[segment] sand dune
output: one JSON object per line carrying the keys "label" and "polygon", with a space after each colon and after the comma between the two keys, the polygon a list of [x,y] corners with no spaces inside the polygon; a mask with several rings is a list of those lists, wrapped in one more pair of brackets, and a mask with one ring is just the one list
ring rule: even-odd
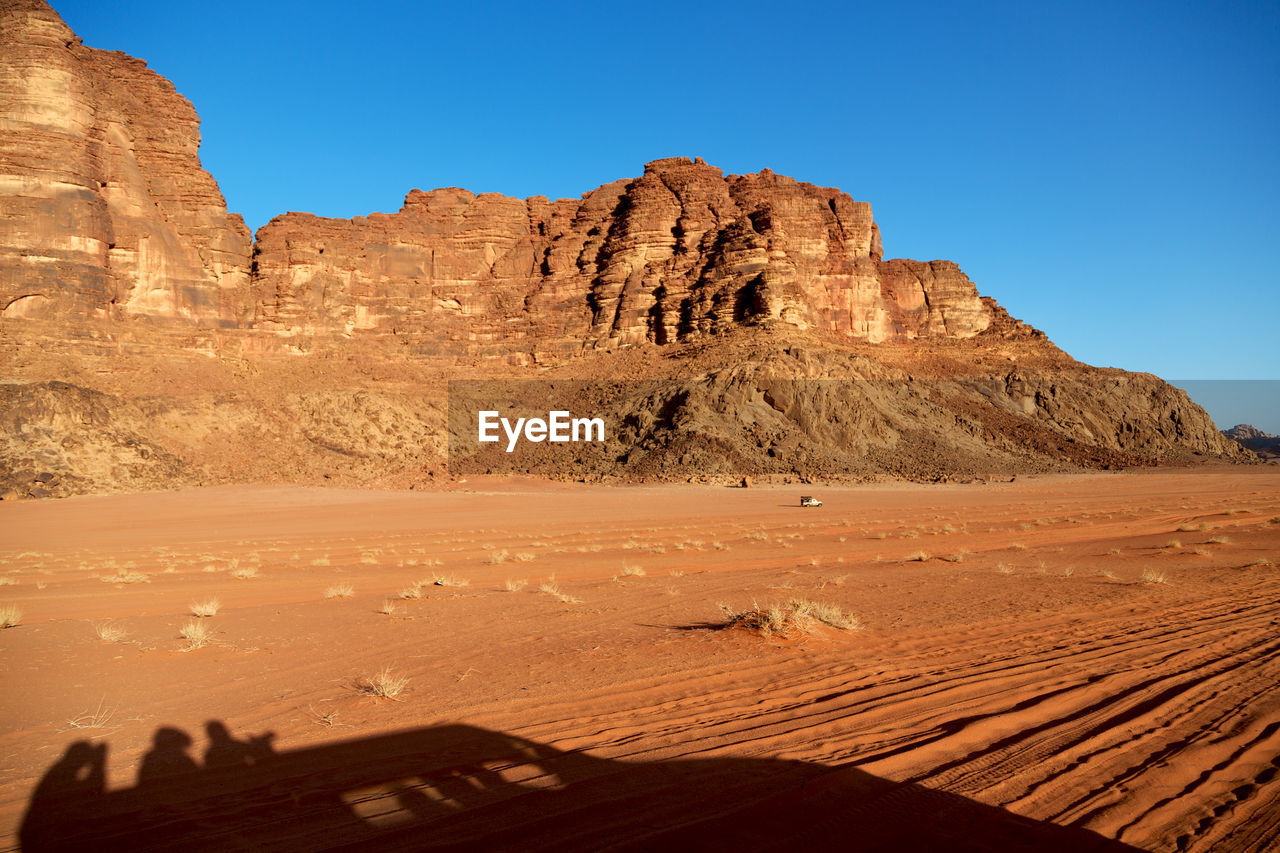
{"label": "sand dune", "polygon": [[[800,510],[797,489],[579,487],[481,479],[427,494],[260,487],[0,504],[1,608],[18,607],[20,623],[0,632],[0,666],[7,687],[0,702],[0,806],[7,848],[93,842],[99,849],[400,848],[486,846],[507,849],[703,846],[725,848],[1271,850],[1280,840],[1280,573],[1280,475],[1265,468],[1222,468],[1034,478],[993,485],[818,488],[822,509]],[[736,610],[795,598],[835,605],[856,616],[863,628],[767,638],[725,625],[720,602]],[[179,638],[194,605],[218,599],[207,645]],[[408,680],[394,699],[370,695],[370,681],[385,667]]]}

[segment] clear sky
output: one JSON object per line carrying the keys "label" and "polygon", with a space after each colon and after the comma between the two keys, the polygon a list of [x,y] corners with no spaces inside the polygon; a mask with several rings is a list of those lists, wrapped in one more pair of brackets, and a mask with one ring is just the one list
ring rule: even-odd
{"label": "clear sky", "polygon": [[230,207],[255,228],[288,209],[342,217],[398,210],[408,189],[455,186],[519,196],[575,197],[607,181],[639,174],[645,161],[668,156],[700,156],[731,174],[770,169],[872,202],[888,257],[955,260],[979,287],[1081,360],[1179,379],[1280,379],[1280,335],[1276,334],[1280,259],[1280,4],[1273,2],[908,2],[438,3],[424,2],[51,0],[87,45],[141,56],[194,103],[203,120],[202,162],[218,180]]}

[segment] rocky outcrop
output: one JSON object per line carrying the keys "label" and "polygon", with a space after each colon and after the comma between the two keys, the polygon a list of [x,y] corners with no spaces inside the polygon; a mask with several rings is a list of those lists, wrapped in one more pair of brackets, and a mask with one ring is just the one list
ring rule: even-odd
{"label": "rocky outcrop", "polygon": [[518,199],[451,188],[409,193],[400,212],[339,220],[289,212],[263,227],[253,248],[241,217],[228,213],[217,185],[198,163],[199,120],[191,104],[139,59],[85,47],[44,0],[0,0],[0,297],[4,318],[115,319],[138,317],[307,335],[407,335],[417,346],[474,353],[577,352],[585,346],[691,341],[738,326],[780,323],[833,333],[837,338],[872,342],[971,337],[999,325],[998,306],[983,300],[955,263],[882,260],[880,235],[868,204],[843,193],[774,174],[726,175],[698,159],[670,158],[649,163],[640,177],[608,183],[576,200]]}
{"label": "rocky outcrop", "polygon": [[840,192],[766,172],[731,177],[697,159],[670,158],[649,163],[640,177],[604,185],[576,200],[519,199],[455,189],[410,192],[400,212],[336,221],[293,212],[277,218],[260,230],[254,256],[255,323],[268,328],[312,334],[328,330],[418,334],[454,342],[538,342],[549,348],[572,349],[582,343],[669,343],[692,340],[736,326],[780,322],[868,342],[925,338],[970,338],[993,326],[997,313],[953,262],[882,261],[880,236],[869,205]]}
{"label": "rocky outcrop", "polygon": [[246,319],[250,236],[240,216],[229,214],[214,179],[202,169],[198,158],[199,120],[192,105],[166,80],[129,55],[87,48],[43,0],[0,1],[0,309],[5,317],[78,319],[135,316],[232,326]]}
{"label": "rocky outcrop", "polygon": [[1273,458],[1280,455],[1280,436],[1271,434],[1257,428],[1250,424],[1238,424],[1229,429],[1221,431],[1222,435],[1265,458]]}
{"label": "rocky outcrop", "polygon": [[[405,487],[468,468],[589,479],[900,477],[913,479],[984,478],[1022,472],[1255,458],[1218,434],[1201,408],[1155,377],[1081,366],[1007,313],[949,261],[885,260],[870,206],[841,192],[765,172],[730,176],[698,159],[668,158],[575,199],[514,198],[453,188],[409,192],[401,211],[342,220],[289,212],[261,228],[255,244],[198,160],[199,122],[192,105],[138,59],[85,47],[43,0],[0,0],[0,359],[7,367],[0,393],[0,497],[41,497],[222,482],[298,482]],[[485,379],[511,382],[538,409],[550,394],[532,375],[580,390],[564,407],[601,413],[620,425],[616,438],[565,459],[541,445],[525,454],[453,454],[448,420],[465,388]]]}

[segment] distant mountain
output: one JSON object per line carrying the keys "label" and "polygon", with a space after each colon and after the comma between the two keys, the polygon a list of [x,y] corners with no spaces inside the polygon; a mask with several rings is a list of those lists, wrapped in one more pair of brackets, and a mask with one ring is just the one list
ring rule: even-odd
{"label": "distant mountain", "polygon": [[1270,434],[1248,424],[1239,424],[1229,429],[1221,431],[1223,436],[1236,442],[1260,455],[1273,456],[1280,456],[1280,436]]}

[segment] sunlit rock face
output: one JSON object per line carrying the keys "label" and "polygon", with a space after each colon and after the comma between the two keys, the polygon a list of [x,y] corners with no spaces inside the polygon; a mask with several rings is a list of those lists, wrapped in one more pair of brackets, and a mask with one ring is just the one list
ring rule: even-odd
{"label": "sunlit rock face", "polygon": [[671,158],[648,163],[641,177],[606,184],[577,200],[517,199],[456,189],[410,192],[400,212],[337,221],[294,212],[277,218],[260,230],[255,251],[256,322],[271,328],[310,333],[325,330],[437,333],[442,339],[479,342],[534,338],[571,347],[573,342],[662,344],[695,339],[736,325],[781,322],[867,341],[971,337],[991,327],[995,314],[955,263],[883,260],[879,232],[868,205],[840,192],[769,173],[730,177],[697,159]]}
{"label": "sunlit rock face", "polygon": [[216,183],[198,162],[199,120],[192,105],[139,59],[86,47],[43,0],[5,0],[0,5],[0,309],[5,317],[84,318],[136,315],[214,325],[235,325],[248,318],[250,235],[240,216],[229,214]]}
{"label": "sunlit rock face", "polygon": [[698,160],[671,158],[650,162],[638,178],[614,181],[573,200],[517,199],[453,188],[410,192],[400,212],[337,220],[290,212],[264,226],[254,246],[240,216],[228,213],[216,183],[198,162],[199,120],[192,105],[139,59],[86,47],[43,0],[0,0],[0,310],[5,318],[150,318],[157,321],[260,328],[286,334],[411,335],[420,343],[482,350],[512,343],[566,352],[597,345],[685,342],[744,325],[780,323],[870,342],[972,337],[993,325],[996,312],[953,263],[881,260],[880,236],[869,205],[840,192],[773,174],[729,175]]}

